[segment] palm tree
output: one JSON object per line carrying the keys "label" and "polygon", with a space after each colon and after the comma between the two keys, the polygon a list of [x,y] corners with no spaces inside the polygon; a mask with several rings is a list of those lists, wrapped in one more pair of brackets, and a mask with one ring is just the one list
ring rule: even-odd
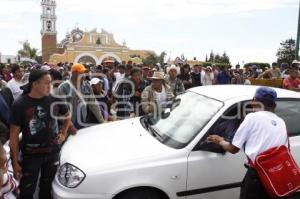
{"label": "palm tree", "polygon": [[18,51],[18,55],[22,57],[26,57],[32,59],[36,59],[37,57],[37,53],[38,49],[37,48],[33,48],[31,47],[29,42],[28,41],[24,41],[22,45],[23,45],[21,50]]}

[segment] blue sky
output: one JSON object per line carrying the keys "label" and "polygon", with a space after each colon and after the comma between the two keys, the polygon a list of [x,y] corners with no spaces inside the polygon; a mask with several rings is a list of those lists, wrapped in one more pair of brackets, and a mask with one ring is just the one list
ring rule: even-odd
{"label": "blue sky", "polygon": [[[125,40],[130,49],[148,49],[158,52],[165,51],[173,58],[182,54],[191,59],[195,57],[200,60],[204,60],[206,55],[212,50],[222,53],[226,51],[229,55],[233,64],[255,61],[273,62],[276,58],[276,52],[279,47],[280,42],[291,37],[296,38],[299,0],[180,0],[85,0],[56,0],[58,5],[57,10],[57,22],[58,40],[63,39],[67,31],[71,30],[77,25],[84,30],[90,30],[96,28],[100,31],[102,28],[114,34],[117,42],[121,43]],[[0,0],[0,53],[5,54],[15,54],[21,46],[20,41],[28,40],[32,46],[40,49],[40,31],[41,27],[40,16],[41,12],[40,0]]]}

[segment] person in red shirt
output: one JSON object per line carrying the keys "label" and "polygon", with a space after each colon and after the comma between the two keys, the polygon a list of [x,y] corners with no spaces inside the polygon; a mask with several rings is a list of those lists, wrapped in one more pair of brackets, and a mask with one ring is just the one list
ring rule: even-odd
{"label": "person in red shirt", "polygon": [[292,68],[290,71],[290,73],[288,77],[284,79],[283,84],[283,88],[295,91],[300,92],[300,84],[299,73],[297,68]]}

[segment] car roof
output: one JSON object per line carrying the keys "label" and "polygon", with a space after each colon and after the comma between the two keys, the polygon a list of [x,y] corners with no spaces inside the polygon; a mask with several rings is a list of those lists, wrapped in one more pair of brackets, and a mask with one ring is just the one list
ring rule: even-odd
{"label": "car roof", "polygon": [[[212,86],[202,86],[189,89],[189,91],[193,92],[221,101],[226,102],[224,101],[230,100],[234,98],[247,97],[250,99],[254,96],[256,89],[260,87],[261,86],[245,85],[214,85]],[[273,88],[277,93],[278,98],[299,98],[300,100],[300,93],[293,91],[287,90],[285,89]]]}

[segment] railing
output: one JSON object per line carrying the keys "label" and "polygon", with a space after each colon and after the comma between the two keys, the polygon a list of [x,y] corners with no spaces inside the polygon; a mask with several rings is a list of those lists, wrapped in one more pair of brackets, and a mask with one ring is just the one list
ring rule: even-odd
{"label": "railing", "polygon": [[282,88],[283,80],[284,79],[261,79],[249,78],[249,79],[251,83],[251,85],[255,85],[264,86],[273,87]]}

